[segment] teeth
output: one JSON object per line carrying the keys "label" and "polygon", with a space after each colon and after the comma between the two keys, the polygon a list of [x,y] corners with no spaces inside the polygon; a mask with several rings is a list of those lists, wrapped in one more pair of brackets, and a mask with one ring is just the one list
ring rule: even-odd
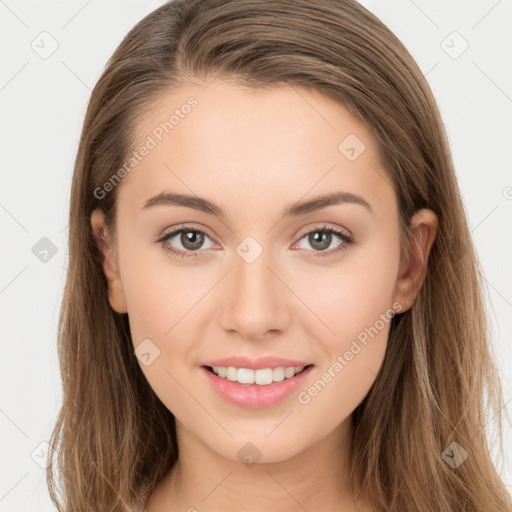
{"label": "teeth", "polygon": [[255,370],[246,368],[224,367],[213,366],[212,368],[214,373],[221,377],[231,381],[236,381],[242,384],[247,384],[268,385],[274,382],[278,382],[282,381],[286,378],[291,378],[302,371],[305,367],[287,367],[268,368]]}

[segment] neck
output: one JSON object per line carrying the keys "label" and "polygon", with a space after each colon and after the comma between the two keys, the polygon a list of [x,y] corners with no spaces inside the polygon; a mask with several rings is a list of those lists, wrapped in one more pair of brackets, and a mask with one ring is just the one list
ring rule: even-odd
{"label": "neck", "polygon": [[177,420],[176,424],[179,449],[179,459],[167,477],[160,483],[151,499],[147,512],[195,510],[208,511],[222,510],[228,512],[243,510],[249,512],[265,511],[272,512],[303,509],[307,510],[340,511],[352,512],[356,508],[350,488],[350,473],[349,454],[352,429],[352,422],[350,417],[327,436],[312,444],[305,450],[284,461],[265,463],[252,463],[223,457],[203,443]]}

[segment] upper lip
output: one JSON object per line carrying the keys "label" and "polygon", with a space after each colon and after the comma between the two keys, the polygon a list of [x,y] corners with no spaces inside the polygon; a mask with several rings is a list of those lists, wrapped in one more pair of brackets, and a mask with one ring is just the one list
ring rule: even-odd
{"label": "upper lip", "polygon": [[208,361],[203,364],[203,366],[209,366],[245,368],[254,370],[267,368],[288,367],[304,367],[313,363],[272,356],[266,356],[255,359],[252,359],[246,356],[234,356],[215,360]]}

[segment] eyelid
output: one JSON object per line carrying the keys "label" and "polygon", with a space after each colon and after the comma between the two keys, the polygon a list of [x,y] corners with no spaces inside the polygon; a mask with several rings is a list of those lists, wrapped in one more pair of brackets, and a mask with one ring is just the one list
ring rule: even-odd
{"label": "eyelid", "polygon": [[338,232],[344,236],[348,239],[354,240],[354,238],[350,231],[340,226],[335,225],[331,225],[328,223],[321,223],[312,227],[310,226],[303,231],[299,231],[299,233],[297,236],[300,241],[304,236],[313,232],[327,230],[331,230],[335,232]]}
{"label": "eyelid", "polygon": [[[163,241],[161,240],[170,236],[168,235],[175,234],[182,230],[198,231],[203,233],[213,240],[215,240],[215,238],[207,228],[202,227],[198,227],[193,224],[188,223],[184,223],[165,230],[158,238],[156,242]],[[341,232],[345,236],[350,239],[353,239],[353,235],[345,228],[339,226],[331,225],[328,223],[321,223],[316,226],[305,228],[299,232],[296,236],[300,239],[307,234],[325,229],[330,229]]]}
{"label": "eyelid", "polygon": [[201,226],[196,226],[193,224],[187,223],[183,223],[185,224],[180,224],[164,230],[161,235],[160,234],[155,242],[160,242],[170,237],[170,235],[174,235],[181,231],[195,231],[200,232],[208,236],[210,239],[215,240],[215,238],[208,229]]}

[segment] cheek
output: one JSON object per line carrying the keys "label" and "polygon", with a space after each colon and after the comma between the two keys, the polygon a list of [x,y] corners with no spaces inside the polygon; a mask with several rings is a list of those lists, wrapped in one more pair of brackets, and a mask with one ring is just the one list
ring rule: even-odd
{"label": "cheek", "polygon": [[[194,287],[186,286],[178,271],[165,273],[165,268],[155,265],[141,264],[144,260],[143,255],[132,253],[130,259],[125,261],[126,278],[123,283],[127,304],[130,329],[133,344],[141,369],[154,392],[171,412],[183,410],[184,405],[190,398],[183,392],[179,383],[186,382],[186,365],[189,349],[189,343],[187,337],[187,326],[193,318],[194,309],[190,309],[198,299],[198,294],[191,291]],[[149,358],[140,355],[145,353],[150,353]]]}
{"label": "cheek", "polygon": [[153,338],[162,342],[169,342],[175,333],[179,332],[187,322],[192,321],[197,314],[195,306],[206,293],[211,285],[206,271],[198,267],[189,267],[177,264],[161,247],[138,248],[128,240],[125,249],[125,258],[120,262],[121,266],[123,286],[127,304],[133,341],[135,345],[145,338]]}
{"label": "cheek", "polygon": [[137,352],[139,346],[151,354],[150,364],[146,365],[144,359],[139,358],[142,370],[154,391],[170,410],[180,409],[180,404],[190,399],[179,384],[187,380],[189,371],[194,364],[193,350],[205,325],[208,314],[204,308],[212,309],[212,305],[209,301],[208,291],[217,278],[206,268],[200,266],[192,267],[178,263],[162,249],[155,250],[153,246],[148,249],[141,248],[127,239],[120,262],[124,292],[126,298],[131,335],[134,348]]}
{"label": "cheek", "polygon": [[[300,316],[310,318],[308,323],[313,339],[321,336],[324,347],[331,356],[347,349],[353,339],[359,338],[364,341],[364,333],[375,325],[379,332],[388,324],[392,314],[392,301],[397,263],[391,256],[387,258],[378,258],[359,254],[336,269],[331,268],[315,272],[314,279],[296,276],[296,283],[302,283],[297,293],[315,315],[308,314]],[[313,271],[300,273],[311,276]],[[384,326],[381,321],[384,315],[386,322]],[[387,335],[381,337],[387,340]]]}
{"label": "cheek", "polygon": [[[323,321],[330,329],[322,328],[322,337],[316,332],[318,358],[321,363],[316,370],[315,378],[298,392],[297,401],[304,418],[308,418],[318,432],[326,432],[350,416],[365,398],[374,382],[384,359],[393,312],[389,300],[393,286],[388,277],[373,273],[350,273],[338,284],[319,283],[329,300],[321,293],[316,296],[317,303],[311,308],[321,312]],[[314,337],[314,329],[309,334]],[[314,297],[310,296],[313,305]]]}
{"label": "cheek", "polygon": [[347,258],[335,272],[331,269],[315,275],[315,287],[308,287],[303,283],[302,296],[311,310],[318,313],[321,323],[312,315],[307,315],[312,319],[306,324],[311,338],[317,340],[317,353],[322,366],[318,368],[318,381],[314,388],[304,390],[303,401],[298,402],[305,405],[315,402],[311,409],[328,407],[330,403],[339,403],[334,416],[340,420],[350,414],[362,401],[371,387],[383,361],[387,345],[389,331],[394,313],[392,309],[392,300],[399,255],[398,248],[388,246],[380,251],[376,247],[359,253],[353,258]]}

